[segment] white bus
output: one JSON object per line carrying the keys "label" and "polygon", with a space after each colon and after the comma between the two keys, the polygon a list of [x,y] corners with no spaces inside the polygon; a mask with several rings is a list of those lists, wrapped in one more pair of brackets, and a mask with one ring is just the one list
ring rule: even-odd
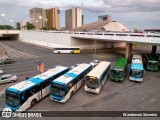
{"label": "white bus", "polygon": [[138,63],[143,64],[142,56],[138,54],[134,54],[132,58],[132,63]]}
{"label": "white bus", "polygon": [[92,68],[93,67],[89,64],[84,63],[80,64],[76,67],[69,71],[53,81],[52,80],[51,87],[51,91],[50,96],[52,100],[59,102],[65,102],[80,88],[84,83],[84,77]]}
{"label": "white bus", "polygon": [[111,64],[110,62],[105,61],[101,61],[93,70],[86,75],[85,80],[85,91],[91,92],[94,93],[99,93],[102,87],[107,79],[108,75],[109,77],[109,72]]}
{"label": "white bus", "polygon": [[68,53],[73,54],[80,53],[80,48],[54,48],[53,52],[54,50],[54,53]]}
{"label": "white bus", "polygon": [[34,77],[21,82],[6,89],[5,94],[5,96],[6,108],[10,108],[13,111],[24,111],[29,108],[35,104],[40,100],[49,94],[50,90],[49,91],[49,87],[52,81],[69,70],[69,68],[67,67],[61,66],[57,66],[45,72]]}
{"label": "white bus", "polygon": [[135,81],[142,82],[143,80],[143,76],[145,72],[143,64],[142,56],[140,55],[133,55],[132,59],[132,63],[131,63],[129,71],[129,79],[133,81]]}

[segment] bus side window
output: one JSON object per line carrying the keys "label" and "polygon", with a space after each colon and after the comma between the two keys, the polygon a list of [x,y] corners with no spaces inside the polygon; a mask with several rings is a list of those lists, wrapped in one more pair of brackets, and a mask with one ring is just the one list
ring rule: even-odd
{"label": "bus side window", "polygon": [[54,78],[50,78],[47,80],[51,83],[53,79]]}
{"label": "bus side window", "polygon": [[27,92],[28,91],[24,92],[21,94],[21,98],[22,104],[28,99],[29,95]]}
{"label": "bus side window", "polygon": [[42,89],[46,88],[45,87],[45,81],[40,84],[41,88]]}
{"label": "bus side window", "polygon": [[30,89],[30,95],[34,95],[35,93],[35,89],[34,87],[31,91]]}
{"label": "bus side window", "polygon": [[80,76],[80,80],[81,79],[84,77],[82,73]]}
{"label": "bus side window", "polygon": [[38,92],[42,89],[40,89],[40,85],[37,85],[36,88],[36,92]]}

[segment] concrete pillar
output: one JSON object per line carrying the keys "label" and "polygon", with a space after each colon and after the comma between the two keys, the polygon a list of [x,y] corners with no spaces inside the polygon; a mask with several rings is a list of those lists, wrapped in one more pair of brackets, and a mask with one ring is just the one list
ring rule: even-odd
{"label": "concrete pillar", "polygon": [[131,61],[132,53],[132,45],[134,44],[130,43],[126,43],[126,52],[125,57],[128,58],[129,63]]}
{"label": "concrete pillar", "polygon": [[152,46],[152,53],[156,53],[157,47],[158,46]]}

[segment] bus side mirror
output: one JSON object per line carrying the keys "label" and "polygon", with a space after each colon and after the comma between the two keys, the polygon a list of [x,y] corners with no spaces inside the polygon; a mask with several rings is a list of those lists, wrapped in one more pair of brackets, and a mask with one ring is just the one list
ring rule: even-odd
{"label": "bus side mirror", "polygon": [[22,100],[24,100],[24,96],[22,94]]}

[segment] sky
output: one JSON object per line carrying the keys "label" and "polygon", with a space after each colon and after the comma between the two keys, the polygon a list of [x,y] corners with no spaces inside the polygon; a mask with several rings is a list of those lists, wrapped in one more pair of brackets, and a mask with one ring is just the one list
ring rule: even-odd
{"label": "sky", "polygon": [[[99,15],[111,15],[111,19],[114,21],[118,21],[121,22],[129,28],[142,28],[140,29],[149,28],[160,28],[160,0],[0,0],[0,14],[3,14],[2,13],[6,15],[5,17],[0,16],[0,24],[6,23],[5,24],[15,25],[15,22],[22,21],[29,21],[29,10],[33,8],[34,7],[38,7],[46,9],[46,8],[59,7],[60,11],[61,11],[60,16],[60,26],[63,27],[65,26],[65,10],[69,9],[73,7],[81,7],[83,10],[84,20],[84,24],[97,21]],[[13,19],[13,22],[9,21]]]}

